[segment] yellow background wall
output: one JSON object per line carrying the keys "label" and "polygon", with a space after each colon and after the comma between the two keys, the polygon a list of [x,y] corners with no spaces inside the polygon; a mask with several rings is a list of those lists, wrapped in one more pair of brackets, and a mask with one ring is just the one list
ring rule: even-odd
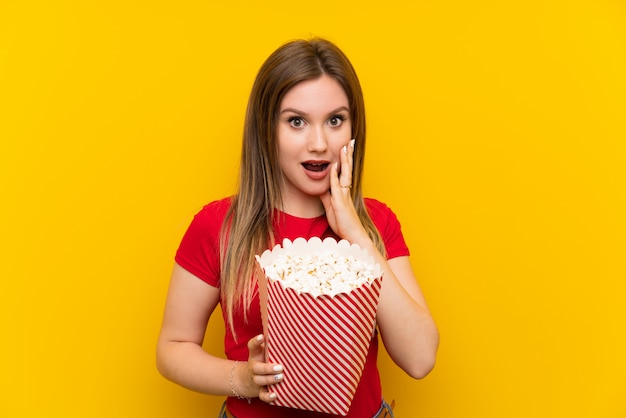
{"label": "yellow background wall", "polygon": [[[254,75],[264,58],[281,43],[294,37],[325,36],[338,43],[350,56],[361,77],[370,119],[365,192],[388,203],[400,216],[419,278],[441,330],[442,340],[437,368],[424,381],[412,381],[382,357],[385,396],[396,399],[399,417],[463,418],[518,417],[626,417],[626,116],[626,5],[621,0],[405,1],[290,2],[132,1],[0,1],[0,417],[214,417],[222,400],[186,391],[160,378],[154,367],[154,350],[174,251],[192,215],[206,202],[233,192],[245,104]],[[221,324],[212,322],[206,348],[221,353]]]}

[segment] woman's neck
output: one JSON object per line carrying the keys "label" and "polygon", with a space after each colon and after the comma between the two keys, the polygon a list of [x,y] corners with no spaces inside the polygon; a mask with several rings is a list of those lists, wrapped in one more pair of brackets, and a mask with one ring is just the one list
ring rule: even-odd
{"label": "woman's neck", "polygon": [[305,218],[315,218],[324,214],[325,212],[323,205],[319,197],[313,197],[310,199],[303,200],[299,199],[285,199],[283,206],[279,209],[283,212],[296,217]]}

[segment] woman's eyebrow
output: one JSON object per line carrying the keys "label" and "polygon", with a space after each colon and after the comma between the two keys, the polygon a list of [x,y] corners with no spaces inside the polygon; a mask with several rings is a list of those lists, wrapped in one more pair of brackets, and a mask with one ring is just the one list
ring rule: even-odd
{"label": "woman's eyebrow", "polygon": [[306,116],[307,114],[306,112],[293,108],[285,108],[280,111],[281,115],[283,113],[289,113],[289,112],[298,114]]}
{"label": "woman's eyebrow", "polygon": [[330,114],[336,113],[340,113],[338,112],[344,111],[349,112],[350,110],[349,108],[345,106],[342,106],[336,109],[329,113],[332,113]]}
{"label": "woman's eyebrow", "polygon": [[[294,108],[285,108],[280,111],[281,114],[290,112],[305,116],[308,116],[307,112]],[[349,108],[345,106],[341,106],[327,113],[329,114],[329,115],[338,113],[342,111],[344,111],[349,112]]]}

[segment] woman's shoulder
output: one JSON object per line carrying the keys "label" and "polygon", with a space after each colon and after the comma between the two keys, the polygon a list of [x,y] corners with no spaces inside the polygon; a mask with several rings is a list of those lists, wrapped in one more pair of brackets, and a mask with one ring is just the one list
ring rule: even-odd
{"label": "woman's shoulder", "polygon": [[365,197],[364,200],[365,206],[369,213],[371,217],[386,216],[393,215],[393,212],[387,204],[381,201],[374,198],[369,197]]}
{"label": "woman's shoulder", "polygon": [[225,216],[232,204],[233,196],[230,196],[215,200],[212,201],[203,206],[199,213],[204,213],[214,215],[224,214]]}
{"label": "woman's shoulder", "polygon": [[374,224],[378,230],[385,244],[388,258],[409,255],[409,251],[401,231],[401,225],[396,215],[387,204],[375,199],[365,197],[364,201],[369,214]]}
{"label": "woman's shoulder", "polygon": [[384,235],[389,231],[394,231],[400,228],[400,223],[394,211],[385,203],[379,200],[372,198],[364,198],[364,202],[369,215],[373,222],[380,232]]}
{"label": "woman's shoulder", "polygon": [[232,204],[232,196],[217,199],[206,204],[195,214],[193,223],[204,227],[211,226],[214,228],[219,228],[223,222]]}

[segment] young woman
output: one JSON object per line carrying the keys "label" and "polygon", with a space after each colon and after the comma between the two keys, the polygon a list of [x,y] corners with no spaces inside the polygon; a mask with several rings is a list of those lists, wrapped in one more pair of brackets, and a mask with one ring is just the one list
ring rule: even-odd
{"label": "young woman", "polygon": [[[345,239],[368,250],[383,269],[384,278],[377,315],[377,332],[372,341],[363,373],[348,416],[360,418],[383,416],[388,407],[384,402],[376,363],[379,333],[387,351],[396,364],[413,378],[423,378],[433,368],[438,344],[438,332],[411,268],[408,251],[397,218],[387,206],[376,200],[363,197],[361,188],[366,134],[363,96],[357,76],[347,57],[331,42],[321,39],[291,41],[274,52],[261,67],[251,92],[245,123],[238,192],[233,196],[210,203],[195,216],[177,251],[157,351],[157,368],[167,378],[187,388],[209,394],[227,396],[226,407],[219,417],[324,417],[329,415],[271,405],[276,397],[267,387],[289,378],[289,371],[279,364],[265,364],[263,353],[264,342],[254,257],[285,238],[310,237]],[[202,349],[207,323],[220,302],[226,327],[225,346],[226,359],[210,355]]]}

